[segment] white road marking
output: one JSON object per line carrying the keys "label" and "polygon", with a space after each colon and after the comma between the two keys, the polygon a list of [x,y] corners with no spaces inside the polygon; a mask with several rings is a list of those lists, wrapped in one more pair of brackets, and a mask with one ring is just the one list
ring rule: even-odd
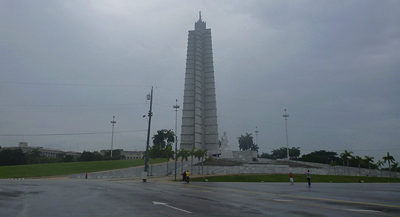
{"label": "white road marking", "polygon": [[348,211],[361,212],[382,212],[380,211],[374,210],[370,210],[358,209],[344,209]]}
{"label": "white road marking", "polygon": [[278,199],[274,199],[275,201],[284,202],[290,202],[294,200],[292,200]]}
{"label": "white road marking", "polygon": [[175,207],[171,206],[166,203],[159,202],[153,201],[153,204],[156,205],[161,205],[174,209],[184,212],[188,213],[192,213],[192,212],[185,210]]}
{"label": "white road marking", "polygon": [[97,187],[98,190],[102,190],[113,191],[112,189],[100,187]]}

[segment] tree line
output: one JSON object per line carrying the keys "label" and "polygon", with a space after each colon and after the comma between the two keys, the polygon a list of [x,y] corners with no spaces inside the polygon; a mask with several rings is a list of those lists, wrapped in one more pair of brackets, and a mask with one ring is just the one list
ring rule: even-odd
{"label": "tree line", "polygon": [[126,158],[122,155],[120,150],[113,150],[113,158],[110,157],[112,151],[108,151],[103,155],[98,152],[89,152],[85,151],[77,158],[71,155],[64,153],[60,153],[56,154],[56,157],[48,157],[42,154],[39,148],[33,150],[29,152],[23,152],[22,148],[8,149],[3,149],[2,150],[0,146],[0,166],[24,165],[29,164],[34,164],[57,163],[69,162],[84,161],[92,161],[113,160],[117,160]]}
{"label": "tree line", "polygon": [[[316,151],[300,156],[300,148],[293,147],[289,149],[289,155],[291,160],[329,164],[333,166],[337,165],[341,165],[351,167],[355,167],[373,169],[378,169],[392,171],[400,171],[399,162],[395,162],[395,158],[388,153],[375,163],[374,162],[374,157],[368,156],[361,157],[359,156],[353,156],[353,152],[351,151],[344,150],[344,152],[340,154],[336,152],[323,150]],[[258,157],[262,158],[273,159],[283,159],[287,158],[287,147],[280,147],[282,148],[272,150],[271,154],[263,153]],[[387,163],[388,165],[387,169],[382,166]]]}
{"label": "tree line", "polygon": [[[21,148],[9,149],[1,149],[0,145],[0,166],[33,164],[54,163],[81,161],[92,161],[115,160],[125,159],[125,156],[121,154],[121,150],[113,150],[111,155],[111,151],[106,151],[104,155],[103,155],[97,151],[92,152],[88,151],[84,151],[79,157],[75,158],[71,155],[63,153],[57,154],[55,158],[47,157],[41,153],[39,148],[26,153],[25,154]],[[149,149],[149,158],[166,158],[167,160],[174,159],[175,155],[175,151],[172,149],[175,141],[175,133],[171,130],[163,129],[156,131],[158,132],[152,136],[152,145]],[[190,157],[193,163],[193,159],[203,160],[207,155],[207,150],[192,148],[191,150],[179,149],[176,156],[181,159],[182,162]],[[144,153],[142,158],[146,158],[146,153]]]}
{"label": "tree line", "polygon": [[[353,152],[345,150],[343,153],[339,154],[336,152],[322,150],[316,151],[300,156],[300,147],[290,147],[289,154],[291,160],[295,160],[302,161],[329,164],[333,166],[338,165],[363,168],[387,170],[392,171],[400,171],[399,164],[389,153],[380,160],[374,163],[374,157],[366,156],[362,157],[358,156],[352,156]],[[41,154],[39,149],[34,149],[30,152],[24,153],[21,148],[11,149],[1,149],[0,145],[0,166],[11,165],[36,164],[47,163],[55,163],[79,161],[91,161],[116,160],[125,159],[125,156],[121,154],[121,150],[113,150],[111,155],[111,151],[108,151],[103,155],[98,152],[89,152],[85,151],[77,158],[64,153],[57,154],[55,158],[50,158]],[[175,159],[175,152],[173,148],[176,136],[172,130],[162,129],[152,136],[152,144],[148,152],[149,158],[165,158],[169,161],[171,159]],[[193,166],[193,159],[197,158],[198,160],[203,162],[205,157],[207,157],[207,150],[203,149],[197,149],[193,147],[191,150],[181,149],[177,151],[177,156],[182,162],[182,166],[185,159],[187,161],[190,156]],[[251,133],[246,133],[237,138],[240,150],[250,150],[258,152],[259,148],[253,141],[253,137]],[[287,148],[281,147],[282,148],[272,150],[270,154],[265,152],[258,156],[259,158],[276,159],[282,159],[287,158]],[[383,168],[385,163],[389,164],[387,168]],[[147,153],[144,153],[143,158],[145,158]]]}

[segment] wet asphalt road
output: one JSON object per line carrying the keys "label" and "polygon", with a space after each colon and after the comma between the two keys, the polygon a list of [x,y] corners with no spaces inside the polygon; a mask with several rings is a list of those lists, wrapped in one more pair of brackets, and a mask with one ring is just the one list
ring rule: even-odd
{"label": "wet asphalt road", "polygon": [[138,180],[122,180],[116,181],[94,180],[73,180],[69,179],[53,180],[0,180],[0,216],[17,217],[44,217],[67,216],[81,217],[96,216],[132,216],[136,217],[157,216],[212,216],[227,217],[280,216],[400,216],[400,184],[375,184],[359,183],[349,184],[313,183],[311,188],[308,188],[306,183],[296,183],[292,185],[285,183],[198,183],[183,184],[162,179],[149,179],[147,183],[143,183]]}

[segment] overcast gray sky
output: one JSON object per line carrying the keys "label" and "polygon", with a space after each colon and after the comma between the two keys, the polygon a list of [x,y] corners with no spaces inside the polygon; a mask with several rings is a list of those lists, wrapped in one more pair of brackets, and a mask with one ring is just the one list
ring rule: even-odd
{"label": "overcast gray sky", "polygon": [[[175,99],[182,105],[188,31],[193,29],[200,10],[212,33],[218,116],[220,138],[226,130],[230,147],[238,149],[237,137],[246,132],[254,134],[257,125],[260,153],[286,146],[284,108],[289,115],[288,121],[289,147],[300,147],[301,155],[320,150],[334,151],[340,154],[346,149],[361,157],[368,155],[375,157],[375,162],[389,152],[399,162],[400,154],[400,1],[370,1],[366,0],[334,1],[188,1],[184,0],[170,1],[56,1],[30,1],[0,0],[0,146],[16,146],[23,140],[31,146],[40,146],[68,151],[96,151],[110,148],[111,142],[112,116],[116,116],[114,147],[126,150],[145,150],[147,120],[142,117],[150,109],[146,97],[154,85],[154,103],[151,136],[161,129],[175,129]],[[178,111],[178,126],[181,121],[181,111]]]}

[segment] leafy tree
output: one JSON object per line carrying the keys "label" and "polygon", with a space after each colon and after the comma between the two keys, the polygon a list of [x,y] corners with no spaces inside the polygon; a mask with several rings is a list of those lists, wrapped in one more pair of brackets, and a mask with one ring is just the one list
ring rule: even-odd
{"label": "leafy tree", "polygon": [[102,155],[100,153],[96,152],[89,152],[83,151],[83,152],[78,159],[78,161],[100,161],[104,159]]}
{"label": "leafy tree", "polygon": [[164,156],[164,158],[166,154],[163,153],[166,148],[173,145],[175,141],[175,135],[173,131],[171,130],[163,129],[156,132],[158,133],[154,135],[152,139],[153,139],[152,153],[154,156],[154,158],[160,158]]}
{"label": "leafy tree", "polygon": [[172,130],[162,129],[163,130],[159,130],[156,132],[158,133],[153,136],[153,143],[158,149],[162,149],[166,148],[167,145],[170,144],[172,145],[175,141],[175,135],[173,131]]}
{"label": "leafy tree", "polygon": [[[149,146],[148,152],[149,158],[154,159],[158,157],[162,158],[161,157],[161,150],[158,149],[154,146],[150,147]],[[145,159],[147,154],[145,151],[143,154],[143,159]]]}
{"label": "leafy tree", "polygon": [[[272,159],[282,159],[287,158],[287,149],[286,147],[282,147],[279,149],[275,149],[271,151],[272,153],[271,155]],[[300,149],[298,146],[297,148],[293,147],[289,149],[289,155],[291,159],[297,159],[300,154]]]}
{"label": "leafy tree", "polygon": [[120,149],[116,149],[112,150],[112,158],[111,155],[111,150],[105,152],[104,157],[105,159],[103,160],[120,160],[126,158],[124,157],[126,156],[121,154],[122,150]]}
{"label": "leafy tree", "polygon": [[18,149],[2,149],[0,152],[0,166],[15,165],[23,165],[27,163],[27,161],[26,157],[21,148],[16,148]]}
{"label": "leafy tree", "polygon": [[[273,159],[282,159],[287,158],[287,148],[283,147],[279,148],[281,149],[276,149],[272,150],[272,155]],[[290,156],[290,153],[289,154]]]}
{"label": "leafy tree", "polygon": [[63,162],[73,162],[74,161],[74,157],[72,155],[66,154],[68,155],[65,155]]}
{"label": "leafy tree", "polygon": [[335,152],[330,152],[323,150],[318,150],[320,151],[315,151],[305,155],[302,155],[298,160],[302,161],[319,163],[328,164],[329,164],[332,162],[336,162],[340,159],[336,156],[339,155]]}
{"label": "leafy tree", "polygon": [[174,156],[175,152],[174,152],[172,147],[171,145],[167,145],[163,152],[162,151],[162,156],[160,157],[165,158],[169,161],[170,159],[174,159]]}
{"label": "leafy tree", "polygon": [[263,158],[270,159],[274,159],[271,154],[265,153],[263,153],[258,157]]}
{"label": "leafy tree", "polygon": [[60,162],[64,162],[64,159],[66,155],[65,153],[59,153],[57,154],[56,155],[55,162],[60,163]]}
{"label": "leafy tree", "polygon": [[391,166],[391,163],[394,163],[395,159],[394,160],[393,156],[390,155],[388,151],[387,154],[387,155],[382,158],[384,161],[385,164],[387,162],[389,166],[388,167],[390,176],[391,178],[391,168],[390,170]]}
{"label": "leafy tree", "polygon": [[289,153],[290,159],[297,159],[300,155],[300,147],[293,147],[289,149]]}
{"label": "leafy tree", "polygon": [[42,158],[41,153],[38,148],[33,149],[31,152],[30,152],[26,154],[27,156],[27,163],[30,164],[38,164],[42,162],[41,159]]}

